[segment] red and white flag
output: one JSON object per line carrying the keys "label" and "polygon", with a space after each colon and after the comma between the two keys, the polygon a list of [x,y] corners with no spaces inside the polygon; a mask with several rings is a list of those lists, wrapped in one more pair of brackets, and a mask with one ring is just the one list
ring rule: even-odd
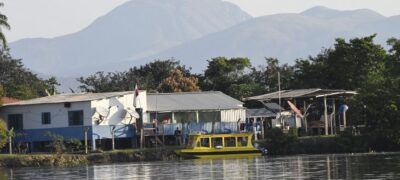
{"label": "red and white flag", "polygon": [[289,101],[287,101],[290,107],[296,114],[302,118],[303,118],[303,116],[301,112],[294,104]]}
{"label": "red and white flag", "polygon": [[136,104],[137,98],[139,95],[139,90],[137,85],[136,83],[134,93],[133,106],[136,107]]}

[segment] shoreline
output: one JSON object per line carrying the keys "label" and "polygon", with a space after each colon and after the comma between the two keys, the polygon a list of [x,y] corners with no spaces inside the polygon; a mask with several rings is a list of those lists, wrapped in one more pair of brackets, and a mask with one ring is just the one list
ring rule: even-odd
{"label": "shoreline", "polygon": [[177,160],[181,158],[174,152],[177,148],[164,147],[166,148],[132,149],[109,151],[99,153],[81,154],[11,154],[0,154],[0,168],[9,168],[32,167],[71,167],[83,165],[106,164],[116,163],[121,162],[135,162],[156,161]]}
{"label": "shoreline", "polygon": [[[175,150],[183,148],[176,146],[165,146],[167,147],[136,149],[129,149],[109,151],[99,152],[93,152],[89,154],[30,154],[0,154],[0,168],[36,167],[68,167],[84,165],[105,164],[131,162],[140,162],[159,161],[178,160],[183,159],[175,153]],[[393,152],[400,152],[398,146],[389,147],[383,149],[375,148],[374,144],[378,139],[373,140],[368,136],[327,136],[305,137],[294,137],[282,134],[277,135],[258,142],[260,146],[268,149],[268,156],[274,157],[274,156],[297,155],[305,154],[310,155],[335,154],[370,153]]]}

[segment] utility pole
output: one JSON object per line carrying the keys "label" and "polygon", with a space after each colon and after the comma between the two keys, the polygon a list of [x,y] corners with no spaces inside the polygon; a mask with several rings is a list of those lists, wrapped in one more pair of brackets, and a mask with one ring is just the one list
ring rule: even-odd
{"label": "utility pole", "polygon": [[279,111],[279,116],[281,124],[281,128],[283,129],[284,127],[283,120],[281,114],[281,86],[280,77],[280,73],[278,70],[278,92],[279,106],[280,106]]}

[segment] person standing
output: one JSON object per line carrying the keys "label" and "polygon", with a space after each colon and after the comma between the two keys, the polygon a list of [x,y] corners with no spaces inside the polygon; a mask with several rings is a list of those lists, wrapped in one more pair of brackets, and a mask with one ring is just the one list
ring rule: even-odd
{"label": "person standing", "polygon": [[179,127],[177,127],[174,133],[176,144],[177,145],[181,145],[182,143],[182,134],[180,129],[179,131]]}

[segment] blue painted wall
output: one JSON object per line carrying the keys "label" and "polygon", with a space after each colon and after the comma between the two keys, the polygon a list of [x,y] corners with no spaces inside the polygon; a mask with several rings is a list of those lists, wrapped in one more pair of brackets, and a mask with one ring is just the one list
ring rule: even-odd
{"label": "blue painted wall", "polygon": [[47,141],[51,141],[50,137],[46,135],[46,132],[50,132],[55,134],[62,135],[66,141],[67,140],[73,138],[84,140],[84,132],[85,128],[89,128],[88,135],[88,139],[90,140],[92,136],[92,130],[90,126],[74,126],[76,127],[55,128],[32,129],[16,131],[16,136],[14,140],[16,142],[26,142]]}

